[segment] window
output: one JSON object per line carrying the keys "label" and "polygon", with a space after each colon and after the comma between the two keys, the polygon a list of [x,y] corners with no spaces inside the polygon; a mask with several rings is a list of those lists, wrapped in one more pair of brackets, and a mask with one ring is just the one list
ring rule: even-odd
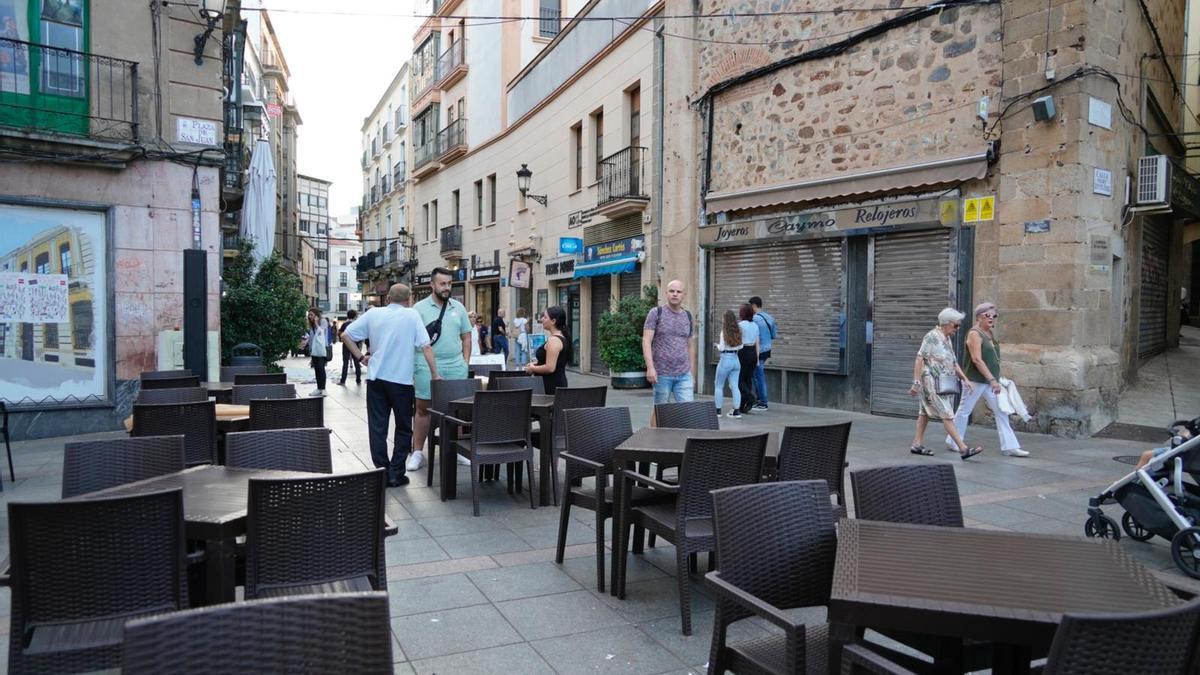
{"label": "window", "polygon": [[436,200],[433,200],[430,204],[430,212],[432,228],[431,240],[436,240],[438,236],[438,205]]}
{"label": "window", "polygon": [[69,243],[64,243],[59,246],[60,264],[60,274],[71,275],[72,264],[70,247]]}
{"label": "window", "polygon": [[299,231],[306,234],[310,233],[311,224],[309,220],[301,219],[299,222]]}
{"label": "window", "polygon": [[348,258],[347,251],[343,250],[339,252],[339,265],[344,266],[348,265]]}
{"label": "window", "polygon": [[348,293],[338,293],[338,311],[347,311],[348,307]]}
{"label": "window", "polygon": [[540,0],[539,29],[539,36],[545,38],[554,38],[560,31],[560,25],[561,13],[560,0]]}
{"label": "window", "polygon": [[[348,286],[348,272],[343,271],[339,273],[339,285],[343,287]],[[344,257],[344,253],[342,251],[343,255]]]}
{"label": "window", "polygon": [[78,301],[71,304],[71,313],[72,319],[71,324],[73,345],[75,349],[80,350],[92,349],[93,343],[93,307],[91,301]]}
{"label": "window", "polygon": [[425,233],[425,237],[426,241],[432,240],[431,231],[430,209],[429,204],[424,204],[422,207],[422,216]]}
{"label": "window", "polygon": [[573,153],[574,176],[573,187],[575,191],[583,188],[583,167],[584,161],[583,138],[583,130],[581,124],[576,124],[571,129],[571,134]]}
{"label": "window", "polygon": [[49,265],[49,259],[50,261],[49,253],[41,253],[36,256],[35,261],[35,266],[34,270],[36,274],[47,274],[51,273]]}
{"label": "window", "polygon": [[496,174],[492,174],[487,177],[488,187],[488,202],[489,218],[488,222],[495,225],[497,208],[496,205]]}
{"label": "window", "polygon": [[601,163],[604,157],[603,148],[603,110],[593,113],[594,148],[595,146],[595,180],[599,181],[602,175],[602,167]]}
{"label": "window", "polygon": [[484,225],[484,200],[483,181],[479,180],[474,182],[475,208],[475,227],[481,227]]}
{"label": "window", "polygon": [[455,189],[452,193],[452,218],[451,225],[461,225],[460,212],[460,191]]}
{"label": "window", "polygon": [[641,145],[640,132],[640,88],[636,87],[631,89],[628,95],[629,109],[630,146],[637,147]]}

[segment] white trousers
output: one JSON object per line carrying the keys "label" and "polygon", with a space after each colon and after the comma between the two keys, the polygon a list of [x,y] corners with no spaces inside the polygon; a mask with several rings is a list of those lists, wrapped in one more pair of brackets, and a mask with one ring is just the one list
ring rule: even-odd
{"label": "white trousers", "polygon": [[[969,419],[981,396],[985,398],[989,407],[994,415],[1002,451],[1020,449],[1020,444],[1011,427],[1008,415],[1000,411],[996,395],[992,391],[989,384],[973,382],[973,388],[971,392],[962,395],[954,420],[954,424],[960,436],[966,443],[966,431]],[[954,442],[948,435],[945,440],[947,447],[955,447]]]}

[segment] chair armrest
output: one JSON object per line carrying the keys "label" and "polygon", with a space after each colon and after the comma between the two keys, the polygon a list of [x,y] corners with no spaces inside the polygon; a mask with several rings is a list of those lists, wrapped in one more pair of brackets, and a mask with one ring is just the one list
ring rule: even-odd
{"label": "chair armrest", "polygon": [[780,609],[756,597],[725,581],[719,577],[719,570],[705,574],[705,583],[720,598],[734,603],[775,624],[790,634],[794,634],[804,629],[804,623],[790,618]]}
{"label": "chair armrest", "polygon": [[627,469],[622,469],[622,477],[655,490],[674,494],[678,494],[679,490],[679,486],[654,479],[635,471]]}
{"label": "chair armrest", "polygon": [[473,423],[470,421],[463,420],[449,415],[444,415],[441,419],[445,422],[451,423],[461,427],[467,428],[471,427]]}
{"label": "chair armrest", "polygon": [[914,675],[913,671],[907,669],[874,652],[860,644],[847,644],[842,647],[841,662],[843,675],[854,673],[871,673],[875,675]]}
{"label": "chair armrest", "polygon": [[603,470],[608,468],[604,464],[580,457],[564,452],[560,452],[559,457],[569,462],[575,462],[596,470]]}

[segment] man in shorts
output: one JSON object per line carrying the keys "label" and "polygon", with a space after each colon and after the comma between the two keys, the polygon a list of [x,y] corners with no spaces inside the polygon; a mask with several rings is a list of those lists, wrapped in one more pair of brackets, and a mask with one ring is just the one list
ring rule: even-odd
{"label": "man in shorts", "polygon": [[696,361],[696,345],[693,336],[693,321],[690,312],[683,308],[684,286],[680,280],[672,280],[666,288],[667,304],[650,309],[643,326],[643,354],[646,365],[647,379],[653,386],[655,403],[665,403],[672,399],[676,402],[691,402],[694,397],[694,365]]}
{"label": "man in shorts", "polygon": [[[442,379],[467,379],[472,345],[472,330],[467,311],[463,305],[450,297],[453,276],[450,270],[441,267],[433,269],[431,283],[431,295],[413,305],[427,327],[441,318],[440,330],[429,330],[437,371]],[[406,465],[407,471],[415,471],[425,465],[424,448],[430,424],[429,408],[431,397],[431,374],[427,365],[418,358],[414,368],[414,382],[416,402],[416,414],[414,419],[413,450]]]}

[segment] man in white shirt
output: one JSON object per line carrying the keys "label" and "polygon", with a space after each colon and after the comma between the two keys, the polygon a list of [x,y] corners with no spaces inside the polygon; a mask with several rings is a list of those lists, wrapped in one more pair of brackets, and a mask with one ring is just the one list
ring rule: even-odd
{"label": "man in white shirt", "polygon": [[[436,361],[424,323],[418,313],[408,306],[411,295],[410,287],[396,283],[389,289],[387,306],[364,314],[346,328],[341,337],[343,344],[354,359],[367,367],[367,407],[370,448],[374,466],[388,469],[388,487],[397,487],[409,484],[409,479],[405,474],[405,461],[412,444],[412,421],[414,410],[414,366],[416,350],[421,350],[430,370],[432,379],[439,379]],[[392,458],[388,458],[386,443],[389,413],[394,415],[396,425]],[[369,340],[371,354],[364,357],[355,343]]]}

